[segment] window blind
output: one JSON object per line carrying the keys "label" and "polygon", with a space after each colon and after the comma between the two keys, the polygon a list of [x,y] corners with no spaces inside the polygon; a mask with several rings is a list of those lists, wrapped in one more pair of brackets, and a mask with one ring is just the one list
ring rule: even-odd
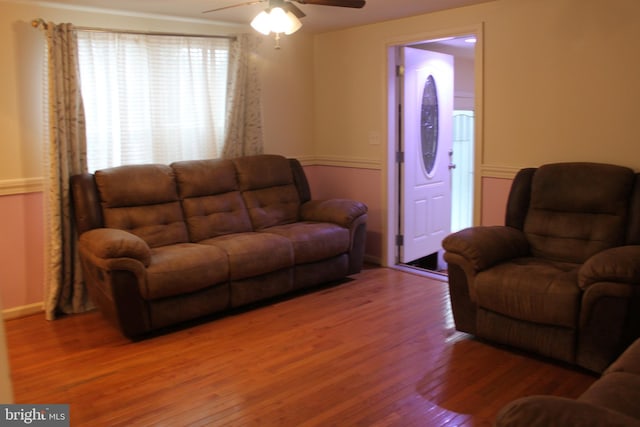
{"label": "window blind", "polygon": [[88,171],[126,164],[149,163],[169,163],[180,160],[212,158],[220,157],[224,141],[229,51],[229,39],[95,32],[77,31],[82,95],[86,118]]}

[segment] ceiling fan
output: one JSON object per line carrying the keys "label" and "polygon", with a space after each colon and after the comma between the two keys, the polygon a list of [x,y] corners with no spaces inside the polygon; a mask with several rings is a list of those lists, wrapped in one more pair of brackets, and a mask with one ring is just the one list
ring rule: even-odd
{"label": "ceiling fan", "polygon": [[242,6],[264,3],[269,3],[268,9],[280,7],[292,13],[299,18],[306,16],[305,13],[292,3],[295,2],[302,4],[342,7],[353,8],[361,8],[365,6],[366,0],[255,0],[253,1],[245,2],[227,6],[212,9],[201,12],[204,13],[209,13],[237,7]]}
{"label": "ceiling fan", "polygon": [[[366,0],[255,0],[203,11],[202,13],[210,13],[242,6],[264,3],[268,4],[267,8],[258,14],[251,22],[251,26],[258,31],[266,35],[272,33],[276,33],[276,40],[278,41],[281,33],[287,34],[291,34],[298,30],[302,25],[299,19],[307,15],[293,3],[295,2],[304,5],[316,5],[340,7],[353,8],[361,8],[365,6]],[[277,43],[276,47],[280,47]]]}

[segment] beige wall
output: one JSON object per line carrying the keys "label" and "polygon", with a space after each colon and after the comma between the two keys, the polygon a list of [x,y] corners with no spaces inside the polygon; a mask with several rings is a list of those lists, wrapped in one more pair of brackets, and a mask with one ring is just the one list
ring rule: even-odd
{"label": "beige wall", "polygon": [[315,120],[316,128],[315,153],[322,156],[365,158],[375,162],[385,162],[385,151],[367,144],[367,136],[372,130],[385,134],[386,105],[385,46],[401,41],[417,40],[441,32],[482,24],[484,29],[484,110],[484,150],[480,153],[482,166],[488,169],[504,168],[508,173],[517,168],[553,161],[584,160],[613,162],[640,169],[636,123],[637,107],[640,91],[640,2],[636,0],[499,0],[494,2],[319,35],[315,42]]}
{"label": "beige wall", "polygon": [[506,1],[497,11],[496,18],[488,21],[486,27],[486,55],[485,162],[493,165],[527,166],[550,161],[583,160],[611,162],[640,169],[637,133],[637,118],[640,83],[637,77],[640,73],[640,2],[633,0],[552,0],[536,1]]}

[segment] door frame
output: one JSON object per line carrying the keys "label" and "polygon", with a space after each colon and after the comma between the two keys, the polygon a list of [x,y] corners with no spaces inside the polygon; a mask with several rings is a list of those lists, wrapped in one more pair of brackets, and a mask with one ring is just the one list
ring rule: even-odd
{"label": "door frame", "polygon": [[386,48],[387,122],[387,141],[386,158],[384,164],[383,202],[385,207],[384,227],[386,231],[383,236],[383,248],[382,265],[388,267],[403,268],[399,259],[396,242],[396,238],[400,230],[399,218],[400,212],[400,185],[399,178],[400,168],[396,158],[399,143],[397,83],[396,71],[398,47],[445,38],[474,35],[477,39],[474,50],[474,82],[475,86],[474,103],[475,114],[474,129],[474,171],[473,225],[479,224],[481,219],[481,211],[482,191],[480,170],[482,162],[483,146],[483,62],[483,23],[468,26],[440,30],[387,41]]}

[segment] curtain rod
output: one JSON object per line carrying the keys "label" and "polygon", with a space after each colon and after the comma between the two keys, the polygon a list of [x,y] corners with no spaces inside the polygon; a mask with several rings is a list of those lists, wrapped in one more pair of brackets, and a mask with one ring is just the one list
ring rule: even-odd
{"label": "curtain rod", "polygon": [[[217,35],[191,34],[181,33],[157,32],[146,32],[130,30],[123,30],[103,28],[87,27],[74,27],[75,30],[82,31],[104,33],[130,34],[135,35],[167,36],[187,37],[206,38],[213,38],[228,39],[233,41],[237,40],[235,36]],[[31,21],[32,27],[37,28],[41,27],[46,30],[48,28],[48,24],[42,18],[38,18]]]}

